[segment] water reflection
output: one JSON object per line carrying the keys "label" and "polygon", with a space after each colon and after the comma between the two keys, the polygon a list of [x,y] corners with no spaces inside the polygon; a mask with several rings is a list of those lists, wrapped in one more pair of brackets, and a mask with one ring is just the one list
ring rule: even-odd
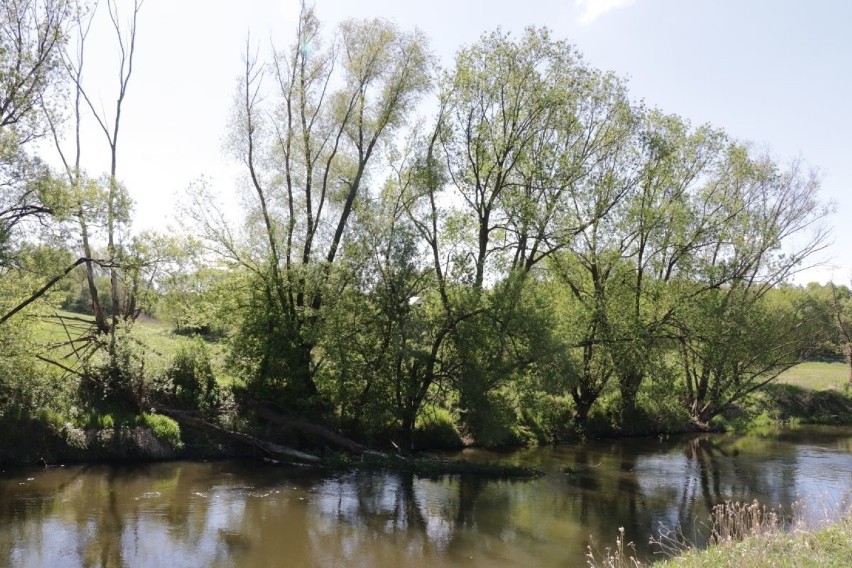
{"label": "water reflection", "polygon": [[852,429],[803,430],[769,438],[704,436],[662,441],[653,439],[601,442],[498,454],[482,451],[463,451],[465,460],[497,459],[534,466],[547,473],[535,481],[488,481],[474,477],[430,479],[395,473],[328,473],[236,462],[202,463],[169,463],[127,467],[98,466],[9,471],[0,475],[0,566],[303,566],[582,565],[591,534],[600,545],[610,545],[621,525],[643,554],[652,553],[645,544],[657,525],[690,527],[720,500],[758,500],[771,505],[788,505],[799,498],[815,504],[812,516],[852,494]]}

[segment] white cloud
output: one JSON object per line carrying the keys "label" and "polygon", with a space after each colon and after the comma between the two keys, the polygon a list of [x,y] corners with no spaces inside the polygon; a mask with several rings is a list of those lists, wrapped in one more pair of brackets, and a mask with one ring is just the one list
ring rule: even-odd
{"label": "white cloud", "polygon": [[635,0],[575,0],[575,4],[582,9],[579,20],[582,25],[589,25],[593,22],[600,16],[615,9],[627,6],[635,2]]}

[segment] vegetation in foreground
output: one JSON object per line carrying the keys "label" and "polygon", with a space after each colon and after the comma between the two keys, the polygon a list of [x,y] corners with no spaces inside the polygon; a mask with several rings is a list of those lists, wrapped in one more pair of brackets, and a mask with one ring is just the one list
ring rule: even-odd
{"label": "vegetation in foreground", "polygon": [[614,547],[599,554],[591,549],[587,555],[588,564],[593,567],[622,568],[637,568],[650,565],[661,568],[685,567],[690,568],[719,567],[742,568],[808,567],[821,568],[825,567],[840,568],[852,565],[852,516],[849,512],[832,521],[826,521],[815,528],[804,527],[798,519],[790,529],[785,529],[776,513],[757,503],[745,504],[727,502],[716,506],[711,515],[711,534],[709,547],[698,550],[680,537],[663,534],[655,541],[666,559],[652,564],[638,560],[631,553],[631,544],[626,542],[623,529]]}
{"label": "vegetation in foreground", "polygon": [[743,541],[713,546],[705,550],[689,552],[680,557],[654,565],[666,568],[672,567],[701,568],[721,567],[742,568],[798,568],[802,567],[823,568],[842,568],[852,565],[852,517],[847,516],[822,528],[811,531],[800,530],[787,533],[782,532],[750,537]]}
{"label": "vegetation in foreground", "polygon": [[[785,164],[711,125],[699,126],[631,99],[625,80],[589,65],[574,46],[534,27],[516,37],[498,30],[459,50],[453,65],[440,70],[423,36],[381,20],[344,22],[328,38],[314,8],[303,4],[293,44],[268,56],[248,44],[229,127],[230,151],[244,169],[242,212],[226,212],[202,179],[186,191],[180,233],[134,233],[132,190],[121,183],[119,130],[125,94],[131,90],[140,0],[0,2],[12,25],[0,26],[0,368],[0,419],[26,435],[31,424],[83,454],[117,431],[169,442],[173,451],[227,450],[236,445],[261,455],[315,461],[309,449],[458,447],[469,442],[489,446],[546,443],[587,436],[657,434],[762,421],[805,420],[848,422],[849,389],[824,390],[817,396],[772,382],[813,355],[852,359],[852,291],[841,285],[793,287],[787,281],[826,242],[818,176],[800,162]],[[83,76],[87,34],[101,24],[111,34],[119,61],[117,93],[92,92]],[[94,124],[104,135],[106,172],[85,172],[79,155],[95,151],[74,134]],[[434,117],[415,116],[418,103],[432,97]],[[88,103],[93,100],[116,101],[110,114]],[[15,459],[14,446],[3,446],[0,459]],[[62,167],[48,167],[48,151],[57,155]]]}

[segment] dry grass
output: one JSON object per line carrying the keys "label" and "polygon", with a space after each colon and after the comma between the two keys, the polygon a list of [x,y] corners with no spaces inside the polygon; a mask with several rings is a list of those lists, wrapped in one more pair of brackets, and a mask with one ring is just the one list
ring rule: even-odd
{"label": "dry grass", "polygon": [[613,548],[607,547],[601,551],[590,545],[588,546],[586,556],[588,565],[595,568],[638,568],[646,565],[635,558],[635,547],[634,542],[625,542],[625,531],[623,527],[619,527],[619,534],[616,538],[616,544]]}

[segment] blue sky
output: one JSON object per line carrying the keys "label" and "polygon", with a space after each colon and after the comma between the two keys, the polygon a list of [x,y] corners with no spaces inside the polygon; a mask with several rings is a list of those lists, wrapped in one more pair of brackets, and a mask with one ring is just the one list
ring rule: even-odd
{"label": "blue sky", "polygon": [[[474,43],[482,33],[498,27],[518,32],[528,25],[549,26],[555,36],[574,42],[590,64],[628,78],[632,97],[698,124],[708,122],[770,151],[781,164],[799,158],[822,172],[822,200],[835,202],[837,212],[827,220],[833,227],[833,244],[822,257],[827,264],[804,272],[797,281],[826,280],[849,283],[852,272],[852,142],[852,34],[848,33],[852,4],[843,0],[562,0],[490,1],[316,0],[318,14],[329,28],[349,17],[386,17],[404,28],[420,27],[431,39],[434,52],[448,65],[459,45]],[[292,40],[297,0],[206,1],[202,0],[147,0],[140,15],[137,64],[127,97],[119,158],[119,173],[136,201],[140,227],[164,227],[177,195],[203,173],[223,189],[231,186],[235,168],[221,150],[248,30],[258,42],[286,45]],[[108,28],[93,31],[88,82],[102,101],[114,99],[114,70],[111,64]],[[88,132],[84,160],[92,174],[105,170],[106,150],[94,132]]]}

